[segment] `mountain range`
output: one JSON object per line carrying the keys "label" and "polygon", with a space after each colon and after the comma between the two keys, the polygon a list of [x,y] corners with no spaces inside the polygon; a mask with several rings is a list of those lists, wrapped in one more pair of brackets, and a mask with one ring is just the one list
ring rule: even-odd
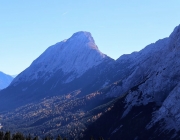
{"label": "mountain range", "polygon": [[92,136],[97,137],[101,136],[106,139],[109,138],[114,140],[125,139],[134,139],[138,140],[145,139],[179,139],[180,127],[180,117],[179,92],[180,88],[179,83],[180,73],[179,69],[180,47],[180,25],[173,30],[169,37],[159,40],[147,46],[139,52],[134,52],[130,54],[120,56],[116,61],[101,52],[98,48],[92,36],[89,32],[78,32],[74,34],[68,39],[51,46],[35,60],[34,60],[30,66],[17,76],[7,88],[0,91],[0,108],[2,119],[3,130],[21,131],[27,135],[30,131],[33,135],[38,135],[42,136],[51,133],[55,135],[60,134],[69,138],[88,139]]}
{"label": "mountain range", "polygon": [[1,90],[9,86],[13,79],[13,77],[2,72],[0,72],[0,90]]}

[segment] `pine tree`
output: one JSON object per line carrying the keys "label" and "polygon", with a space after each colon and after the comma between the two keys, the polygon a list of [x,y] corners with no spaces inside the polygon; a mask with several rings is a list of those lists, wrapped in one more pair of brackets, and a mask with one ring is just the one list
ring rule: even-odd
{"label": "pine tree", "polygon": [[32,140],[38,140],[38,136],[34,137],[34,139]]}
{"label": "pine tree", "polygon": [[23,134],[18,132],[19,133],[13,134],[12,139],[13,140],[25,140],[24,135]]}
{"label": "pine tree", "polygon": [[4,134],[3,132],[0,132],[0,140],[3,140]]}
{"label": "pine tree", "polygon": [[10,131],[7,131],[4,136],[3,140],[11,140],[11,136]]}
{"label": "pine tree", "polygon": [[32,138],[30,134],[26,137],[26,140],[31,140]]}
{"label": "pine tree", "polygon": [[61,136],[59,134],[58,137],[57,136],[56,140],[62,140]]}

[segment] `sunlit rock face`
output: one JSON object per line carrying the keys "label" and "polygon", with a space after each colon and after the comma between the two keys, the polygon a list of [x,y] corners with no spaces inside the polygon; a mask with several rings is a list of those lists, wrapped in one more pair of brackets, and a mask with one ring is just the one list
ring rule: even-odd
{"label": "sunlit rock face", "polygon": [[76,78],[80,77],[82,75],[89,69],[93,67],[98,65],[104,61],[104,59],[108,58],[105,54],[101,53],[95,43],[93,38],[89,32],[82,32],[82,31],[74,34],[68,39],[58,43],[50,47],[41,55],[24,71],[17,77],[15,79],[11,85],[16,84],[20,82],[37,79],[42,78],[46,79],[47,80],[51,78],[56,72],[60,70],[62,71],[64,75],[67,75],[71,73],[71,78],[70,78],[63,82],[69,82]]}

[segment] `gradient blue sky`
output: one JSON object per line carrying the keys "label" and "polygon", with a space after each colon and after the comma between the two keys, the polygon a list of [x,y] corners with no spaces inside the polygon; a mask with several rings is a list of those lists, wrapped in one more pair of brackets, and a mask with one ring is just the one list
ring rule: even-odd
{"label": "gradient blue sky", "polygon": [[18,74],[30,65],[32,61],[38,57],[45,49],[54,44],[70,37],[74,33],[78,31],[90,31],[97,45],[102,52],[115,59],[117,59],[120,55],[130,53],[134,51],[139,51],[147,45],[156,41],[161,38],[167,37],[173,31],[174,27],[180,24],[180,0],[174,0],[173,1],[167,0],[127,0],[129,1],[121,0],[44,0],[31,0],[27,1],[19,0],[1,0],[0,3],[0,70],[8,74]]}

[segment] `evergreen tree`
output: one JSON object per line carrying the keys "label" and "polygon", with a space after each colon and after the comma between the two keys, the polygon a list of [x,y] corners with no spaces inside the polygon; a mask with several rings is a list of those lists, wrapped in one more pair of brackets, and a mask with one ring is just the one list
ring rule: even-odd
{"label": "evergreen tree", "polygon": [[4,136],[3,140],[11,140],[11,136],[10,131],[7,131]]}
{"label": "evergreen tree", "polygon": [[58,137],[57,136],[56,140],[62,140],[61,136],[59,134]]}
{"label": "evergreen tree", "polygon": [[19,133],[13,134],[12,139],[13,140],[25,140],[24,135],[23,134],[18,132]]}
{"label": "evergreen tree", "polygon": [[0,132],[0,140],[3,140],[4,134],[3,132]]}
{"label": "evergreen tree", "polygon": [[43,139],[45,140],[53,140],[53,136],[50,134]]}
{"label": "evergreen tree", "polygon": [[49,136],[49,140],[53,140],[53,137],[50,133]]}
{"label": "evergreen tree", "polygon": [[31,140],[32,138],[30,134],[26,137],[26,140]]}
{"label": "evergreen tree", "polygon": [[32,139],[34,140],[38,140],[38,136],[37,136]]}
{"label": "evergreen tree", "polygon": [[45,136],[44,140],[50,140],[48,136]]}

